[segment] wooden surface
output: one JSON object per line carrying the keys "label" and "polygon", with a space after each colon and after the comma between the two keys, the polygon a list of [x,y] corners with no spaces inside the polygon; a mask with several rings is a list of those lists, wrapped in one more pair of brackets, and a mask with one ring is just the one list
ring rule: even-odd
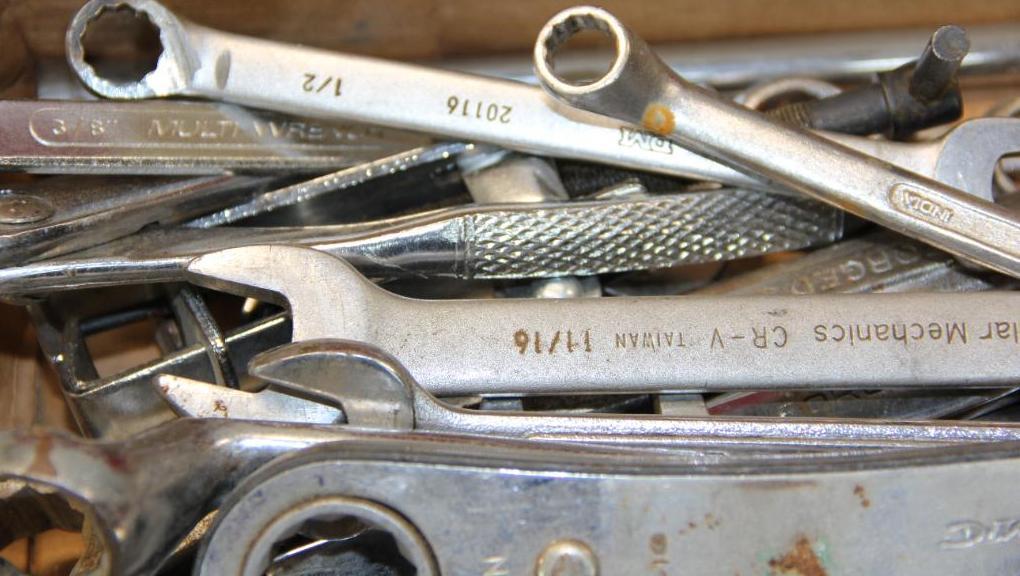
{"label": "wooden surface", "polygon": [[[539,28],[558,10],[583,2],[564,0],[492,1],[460,0],[252,0],[243,3],[223,0],[164,0],[165,4],[181,16],[205,25],[250,35],[351,52],[406,59],[470,56],[511,52],[529,53]],[[597,4],[609,9],[650,42],[660,42],[733,37],[939,25],[947,23],[972,24],[1020,20],[1020,0],[855,0],[850,2],[818,0],[721,0],[641,1],[603,0]],[[10,12],[20,24],[31,50],[39,55],[50,57],[63,55],[64,30],[82,0],[8,0]]]}

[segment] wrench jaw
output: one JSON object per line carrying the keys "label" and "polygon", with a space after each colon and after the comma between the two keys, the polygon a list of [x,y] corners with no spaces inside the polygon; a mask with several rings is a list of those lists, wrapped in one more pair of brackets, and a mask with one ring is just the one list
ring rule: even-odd
{"label": "wrench jaw", "polygon": [[960,123],[951,130],[940,140],[941,148],[934,170],[934,178],[959,189],[965,190],[978,197],[991,202],[995,202],[994,179],[988,176],[994,174],[1001,158],[1008,155],[1020,153],[1020,118],[1009,118],[988,117],[974,119]]}
{"label": "wrench jaw", "polygon": [[289,307],[293,318],[292,340],[299,341],[328,337],[364,340],[373,324],[373,312],[401,299],[379,288],[342,259],[314,249],[282,245],[254,245],[223,250],[203,255],[189,262],[186,273],[188,281],[213,289],[272,302]]}
{"label": "wrench jaw", "polygon": [[[650,98],[654,101],[664,101],[668,85],[661,78],[677,78],[676,74],[658,57],[644,41],[634,35],[617,19],[605,10],[589,6],[582,6],[564,10],[553,17],[541,30],[535,45],[534,60],[537,75],[544,89],[554,97],[570,105],[600,114],[629,119],[654,133],[665,136],[673,131],[673,112],[665,105],[651,105],[642,110],[635,107]],[[614,58],[608,71],[602,77],[590,82],[577,83],[569,81],[556,74],[554,63],[556,53],[570,37],[584,30],[598,31],[614,41]]]}
{"label": "wrench jaw", "polygon": [[415,416],[417,385],[404,367],[393,357],[373,346],[353,341],[323,339],[288,344],[258,355],[249,364],[249,373],[296,395],[324,401],[343,410],[347,424],[359,427],[388,430],[413,430],[415,423]]}
{"label": "wrench jaw", "polygon": [[[70,66],[89,89],[103,97],[128,100],[187,94],[199,60],[191,44],[186,25],[156,0],[90,0],[78,11],[68,28],[65,39],[66,49]],[[153,25],[158,28],[162,50],[155,68],[138,81],[118,82],[105,78],[91,65],[86,61],[83,40],[89,26],[105,12],[124,8],[147,16]]]}

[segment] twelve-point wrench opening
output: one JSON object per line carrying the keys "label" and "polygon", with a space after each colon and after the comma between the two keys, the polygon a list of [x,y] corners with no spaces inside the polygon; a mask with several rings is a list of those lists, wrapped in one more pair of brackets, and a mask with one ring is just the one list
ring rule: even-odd
{"label": "twelve-point wrench opening", "polygon": [[[629,55],[630,46],[626,31],[616,18],[602,9],[586,6],[581,6],[565,10],[554,16],[540,31],[535,47],[534,57],[537,74],[547,88],[561,94],[582,94],[592,92],[609,84],[619,77]],[[555,72],[555,59],[557,51],[566,44],[569,39],[585,30],[598,31],[613,40],[614,52],[612,63],[605,74],[595,80],[579,82],[566,79]]]}
{"label": "twelve-point wrench opening", "polygon": [[[183,25],[169,10],[154,0],[90,0],[77,12],[68,29],[65,40],[69,64],[89,89],[104,97],[120,99],[136,99],[181,94],[187,88],[192,68],[186,41],[186,33]],[[141,16],[157,29],[162,50],[153,69],[140,78],[128,81],[107,77],[99,72],[88,62],[85,46],[83,41],[92,24],[109,14],[126,11]]]}

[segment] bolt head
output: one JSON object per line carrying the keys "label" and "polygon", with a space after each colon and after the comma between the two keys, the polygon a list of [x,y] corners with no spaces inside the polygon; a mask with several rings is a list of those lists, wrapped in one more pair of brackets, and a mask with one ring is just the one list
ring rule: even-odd
{"label": "bolt head", "polygon": [[0,224],[27,224],[41,221],[53,216],[54,208],[46,201],[35,196],[19,194],[0,195]]}
{"label": "bolt head", "polygon": [[594,553],[590,547],[582,542],[575,540],[558,540],[547,545],[538,558],[535,569],[535,576],[598,576],[598,564]]}

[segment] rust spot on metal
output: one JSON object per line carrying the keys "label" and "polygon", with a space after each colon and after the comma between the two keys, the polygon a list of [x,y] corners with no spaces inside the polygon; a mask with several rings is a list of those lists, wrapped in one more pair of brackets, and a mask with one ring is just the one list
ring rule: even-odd
{"label": "rust spot on metal", "polygon": [[682,528],[677,531],[678,535],[682,536],[691,531],[692,531],[699,526],[694,522],[689,521],[686,528]]}
{"label": "rust spot on metal", "polygon": [[709,530],[713,530],[721,525],[721,521],[712,514],[710,513],[704,516],[704,524]]}
{"label": "rust spot on metal", "polygon": [[780,557],[769,560],[770,576],[829,576],[815,552],[808,538],[801,536],[797,540],[792,550]]}
{"label": "rust spot on metal", "polygon": [[650,550],[653,554],[660,555],[666,554],[668,544],[666,536],[661,533],[656,533],[650,538],[649,545]]}
{"label": "rust spot on metal", "polygon": [[675,118],[673,113],[668,107],[661,104],[653,103],[647,106],[642,116],[641,124],[646,129],[660,136],[666,136],[672,133],[675,127]]}
{"label": "rust spot on metal", "polygon": [[863,486],[859,484],[854,486],[853,494],[859,498],[861,507],[866,508],[870,507],[871,503]]}
{"label": "rust spot on metal", "polygon": [[55,476],[57,473],[50,458],[50,454],[53,446],[53,439],[48,436],[40,436],[37,440],[35,452],[33,460],[29,466],[29,471],[40,475]]}
{"label": "rust spot on metal", "polygon": [[214,412],[221,412],[224,418],[229,418],[228,408],[225,402],[221,399],[217,399],[214,403]]}

